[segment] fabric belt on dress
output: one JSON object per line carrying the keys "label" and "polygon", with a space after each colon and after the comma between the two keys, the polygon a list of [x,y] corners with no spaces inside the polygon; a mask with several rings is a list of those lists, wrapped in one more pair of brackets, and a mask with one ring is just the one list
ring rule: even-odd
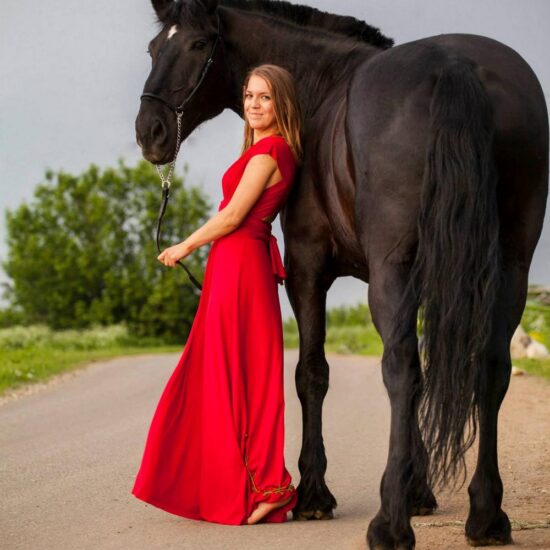
{"label": "fabric belt on dress", "polygon": [[244,231],[254,238],[259,238],[268,244],[272,270],[274,274],[278,284],[283,284],[284,280],[287,276],[278,246],[276,237],[271,232],[271,223],[263,221],[260,219],[245,219],[234,233]]}

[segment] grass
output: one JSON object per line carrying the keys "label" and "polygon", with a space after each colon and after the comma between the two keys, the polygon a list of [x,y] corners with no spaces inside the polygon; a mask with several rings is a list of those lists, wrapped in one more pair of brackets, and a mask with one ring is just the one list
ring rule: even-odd
{"label": "grass", "polygon": [[[522,317],[521,324],[525,331],[532,339],[542,343],[550,350],[550,306],[539,303],[535,300],[528,300]],[[530,374],[550,379],[550,357],[548,358],[532,359],[528,358],[518,359],[513,359],[512,363],[516,366]]]}
{"label": "grass", "polygon": [[513,365],[518,367],[526,372],[530,374],[548,379],[550,379],[550,359],[547,358],[543,359],[533,359],[525,358],[523,359],[515,359],[512,361]]}
{"label": "grass", "polygon": [[42,382],[59,373],[77,369],[99,360],[121,356],[154,353],[176,352],[182,350],[182,346],[159,346],[157,347],[121,347],[105,348],[93,350],[65,350],[28,348],[20,350],[13,350],[3,353],[0,362],[0,396],[8,389],[14,389],[32,382]]}
{"label": "grass", "polygon": [[[80,368],[94,361],[120,356],[153,353],[181,352],[183,345],[167,345],[157,338],[133,338],[124,326],[99,327],[85,330],[53,331],[42,325],[29,327],[16,327],[0,330],[0,395],[8,389],[13,389],[26,384],[43,381],[58,373]],[[382,342],[371,320],[368,307],[362,303],[356,306],[335,308],[327,311],[327,322],[325,352],[381,356],[383,351]],[[533,301],[528,301],[522,320],[522,326],[532,338],[543,343],[550,349],[550,306],[542,305]],[[513,364],[531,374],[550,379],[550,358],[542,359],[514,359]],[[297,348],[299,344],[298,328],[294,317],[283,322],[285,348]]]}
{"label": "grass", "polygon": [[182,351],[183,345],[175,346],[163,345],[158,339],[150,338],[137,339],[129,336],[125,326],[115,326],[83,330],[53,331],[42,325],[27,327],[18,327],[0,330],[0,395],[10,389],[14,389],[30,383],[42,382],[59,373],[80,368],[94,361],[125,355]]}
{"label": "grass", "polygon": [[[362,325],[357,324],[336,326],[329,326],[326,331],[326,336],[324,350],[328,353],[371,355],[379,356],[382,355],[383,347],[381,339],[371,322],[363,321]],[[284,322],[284,336],[285,348],[299,348],[299,338],[297,324],[294,317]]]}
{"label": "grass", "polygon": [[[344,354],[373,355],[381,356],[383,352],[382,342],[372,323],[368,306],[360,304],[350,308],[336,308],[327,312],[327,322],[325,352],[332,352]],[[550,306],[544,305],[533,300],[529,300],[524,311],[521,322],[522,327],[531,338],[542,343],[550,350]],[[550,379],[550,358],[532,359],[512,359],[512,364],[530,374]],[[284,329],[285,347],[296,348],[300,345],[296,320],[292,318],[284,321]]]}

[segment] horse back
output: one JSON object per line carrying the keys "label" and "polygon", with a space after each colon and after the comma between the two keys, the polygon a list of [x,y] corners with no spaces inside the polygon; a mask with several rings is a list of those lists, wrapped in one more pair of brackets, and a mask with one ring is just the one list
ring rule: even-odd
{"label": "horse back", "polygon": [[[528,230],[516,248],[526,250],[525,261],[529,262],[541,230],[544,214],[548,183],[548,116],[543,92],[534,72],[524,59],[510,47],[487,37],[465,34],[449,34],[430,37],[400,45],[377,54],[360,65],[353,76],[348,90],[345,126],[354,174],[356,219],[361,220],[359,237],[365,250],[373,249],[400,262],[411,260],[416,242],[416,228],[429,134],[432,95],[442,70],[458,58],[471,65],[487,94],[492,105],[495,129],[494,156],[498,177],[498,194],[503,242],[508,243],[527,215],[530,219]],[[518,219],[518,225],[511,224],[509,219]],[[458,125],[462,113],[456,112]]]}

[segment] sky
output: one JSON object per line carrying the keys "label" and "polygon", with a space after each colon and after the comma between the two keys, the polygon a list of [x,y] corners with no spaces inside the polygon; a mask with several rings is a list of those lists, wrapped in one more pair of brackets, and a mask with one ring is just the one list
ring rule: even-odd
{"label": "sky", "polygon": [[[86,169],[92,162],[103,167],[114,166],[121,155],[129,166],[141,159],[141,152],[135,141],[134,123],[139,107],[139,98],[150,67],[150,60],[146,52],[148,41],[157,33],[150,0],[98,0],[69,4],[65,1],[32,2],[28,0],[2,0],[0,7],[0,188],[0,261],[6,256],[4,211],[31,199],[35,186],[42,182],[46,168],[78,173]],[[443,33],[475,33],[497,39],[514,48],[531,66],[539,78],[547,99],[550,89],[550,66],[547,62],[547,53],[550,49],[550,0],[345,0],[308,0],[301,3],[324,11],[357,17],[378,28],[398,44]],[[176,170],[181,176],[184,163],[189,165],[187,185],[201,185],[215,207],[221,199],[221,176],[240,154],[243,121],[231,111],[227,110],[215,119],[202,124],[186,141],[179,154]],[[343,277],[334,282],[327,299],[327,307],[367,302],[367,284],[350,277]],[[550,284],[550,225],[547,218],[530,271],[530,283]],[[293,315],[283,286],[278,286],[283,318]],[[282,254],[285,250],[278,218],[272,226]],[[6,276],[0,272],[0,283],[6,281]],[[184,272],[175,272],[174,276],[185,276]]]}

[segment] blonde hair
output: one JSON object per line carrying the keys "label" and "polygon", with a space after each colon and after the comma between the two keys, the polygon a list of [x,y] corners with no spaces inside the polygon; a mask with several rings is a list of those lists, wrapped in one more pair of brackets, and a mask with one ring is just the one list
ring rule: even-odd
{"label": "blonde hair", "polygon": [[[302,115],[298,101],[293,77],[287,70],[280,66],[271,64],[263,64],[251,69],[246,75],[243,90],[243,106],[245,101],[246,89],[251,76],[257,76],[263,78],[267,83],[273,100],[275,117],[280,133],[292,150],[296,163],[301,165],[303,158],[303,152],[301,139],[302,123]],[[244,138],[241,155],[253,144],[254,132],[245,115]]]}

